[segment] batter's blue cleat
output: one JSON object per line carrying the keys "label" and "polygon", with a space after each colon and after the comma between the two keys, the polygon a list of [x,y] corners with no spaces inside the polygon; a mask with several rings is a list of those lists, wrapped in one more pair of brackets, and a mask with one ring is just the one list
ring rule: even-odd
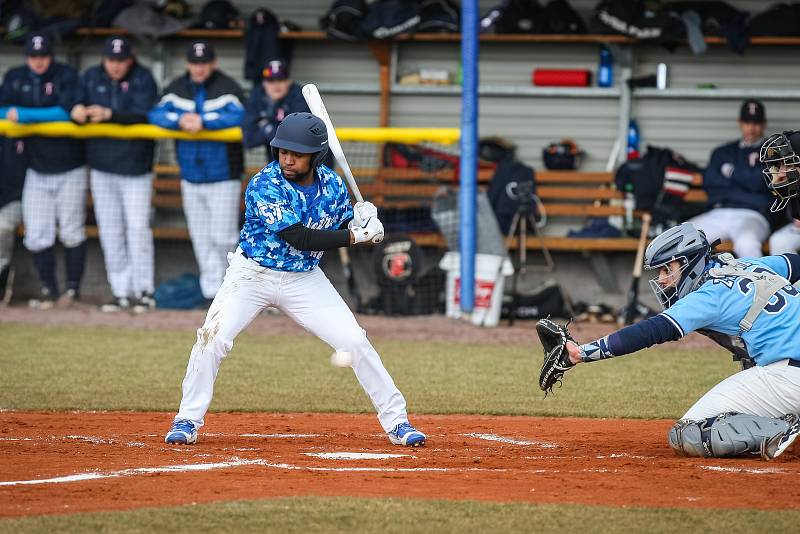
{"label": "batter's blue cleat", "polygon": [[404,422],[399,424],[387,434],[392,444],[413,447],[423,446],[425,444],[426,438],[425,434],[417,430],[408,422]]}
{"label": "batter's blue cleat", "polygon": [[196,427],[191,421],[183,419],[173,421],[172,427],[165,438],[165,442],[169,444],[180,444],[187,445],[196,443],[198,435]]}

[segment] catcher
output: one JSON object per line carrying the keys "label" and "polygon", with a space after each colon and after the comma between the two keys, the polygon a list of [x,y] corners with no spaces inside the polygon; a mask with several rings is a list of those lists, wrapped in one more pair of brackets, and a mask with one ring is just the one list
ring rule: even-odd
{"label": "catcher", "polygon": [[741,361],[743,370],[725,379],[700,398],[670,430],[668,436],[670,446],[678,455],[700,457],[724,457],[757,455],[769,461],[783,453],[800,433],[800,295],[792,284],[800,279],[800,256],[794,253],[760,258],[735,259],[729,254],[712,254],[712,247],[703,234],[690,223],[684,223],[666,231],[654,239],[645,250],[644,268],[658,271],[650,285],[664,309],[662,313],[589,343],[578,345],[566,329],[549,320],[539,321],[536,328],[546,352],[539,385],[547,394],[571,367],[582,362],[587,363],[632,353],[659,343],[676,340],[694,331],[707,336],[731,352],[735,360]]}

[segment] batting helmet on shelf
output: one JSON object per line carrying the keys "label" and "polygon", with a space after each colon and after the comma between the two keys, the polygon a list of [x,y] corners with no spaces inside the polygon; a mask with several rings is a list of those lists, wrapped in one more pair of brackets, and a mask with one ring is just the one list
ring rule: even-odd
{"label": "batting helmet on shelf", "polygon": [[763,172],[767,187],[773,195],[777,197],[770,208],[772,212],[782,211],[791,199],[796,198],[800,195],[800,150],[800,131],[786,131],[780,134],[771,135],[763,144],[760,151],[760,160],[764,167]]}
{"label": "batting helmet on shelf", "polygon": [[315,169],[322,162],[328,151],[328,135],[325,123],[319,118],[308,112],[297,112],[287,115],[278,126],[274,137],[270,143],[274,160],[278,160],[278,153],[280,148],[303,154],[315,154],[311,161],[311,169]]}
{"label": "batting helmet on shelf", "polygon": [[664,309],[668,308],[695,289],[699,283],[707,263],[710,259],[712,248],[702,231],[697,229],[692,223],[686,222],[669,229],[657,236],[647,247],[645,251],[644,268],[650,270],[658,269],[669,264],[674,261],[680,261],[679,276],[677,282],[666,287],[661,286],[656,279],[650,280],[650,286]]}

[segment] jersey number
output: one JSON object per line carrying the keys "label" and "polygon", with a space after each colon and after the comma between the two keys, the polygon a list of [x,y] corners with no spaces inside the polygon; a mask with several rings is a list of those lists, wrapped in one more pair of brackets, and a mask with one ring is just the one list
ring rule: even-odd
{"label": "jersey number", "polygon": [[264,218],[267,224],[271,225],[278,221],[282,221],[282,211],[281,206],[277,204],[273,204],[265,205],[261,204],[259,208],[259,212]]}
{"label": "jersey number", "polygon": [[[791,297],[795,297],[799,294],[796,288],[792,285],[788,284],[775,293],[764,307],[764,311],[770,314],[779,314],[787,305],[787,298]],[[752,288],[752,281],[741,277],[738,282],[739,291],[744,295],[748,295]],[[761,267],[755,267],[752,272],[759,273],[771,273],[771,271]]]}

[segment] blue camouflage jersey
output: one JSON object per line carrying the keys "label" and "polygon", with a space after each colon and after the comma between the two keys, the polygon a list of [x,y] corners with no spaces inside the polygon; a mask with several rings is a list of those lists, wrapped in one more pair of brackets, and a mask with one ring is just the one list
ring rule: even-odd
{"label": "blue camouflage jersey", "polygon": [[[679,332],[680,337],[699,329],[706,329],[732,336],[740,335],[739,323],[744,317],[753,301],[754,292],[752,282],[741,277],[727,276],[719,278],[710,277],[699,287],[660,314],[668,319]],[[741,335],[749,355],[757,365],[762,366],[787,358],[800,360],[800,292],[790,283],[773,296],[755,320],[751,330]],[[798,278],[792,271],[796,266],[785,256],[768,256],[761,258],[748,258],[739,260],[738,266],[749,271],[774,273],[789,280]]]}
{"label": "blue camouflage jersey", "polygon": [[319,263],[324,251],[300,251],[291,246],[277,234],[281,231],[298,223],[312,229],[323,230],[337,230],[344,221],[354,217],[348,191],[341,177],[324,165],[318,166],[314,186],[304,188],[286,180],[276,160],[266,166],[252,178],[245,192],[245,221],[241,231],[239,244],[245,255],[265,267],[278,271],[301,272],[312,271]]}

